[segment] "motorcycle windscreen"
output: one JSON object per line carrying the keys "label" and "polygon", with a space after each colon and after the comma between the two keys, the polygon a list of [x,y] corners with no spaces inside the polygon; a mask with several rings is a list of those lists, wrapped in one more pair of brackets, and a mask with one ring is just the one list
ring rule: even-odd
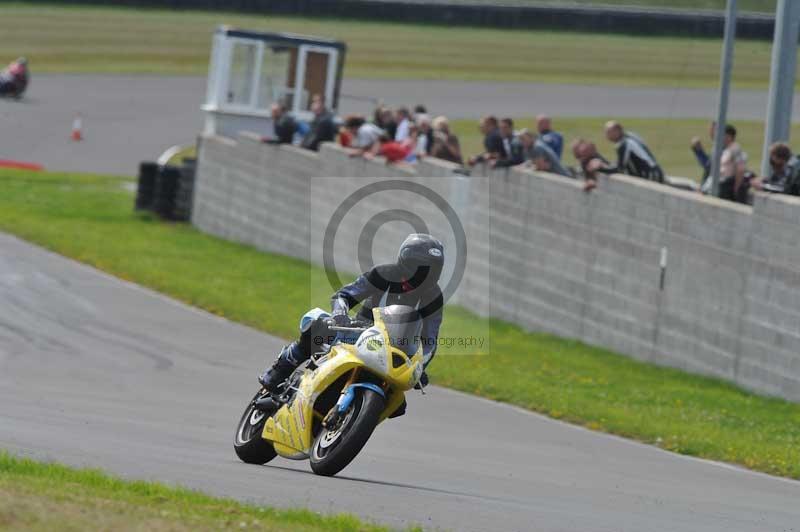
{"label": "motorcycle windscreen", "polygon": [[386,327],[391,345],[400,350],[408,357],[412,357],[418,350],[421,342],[421,333],[423,323],[418,311],[412,307],[403,305],[393,305],[379,309],[380,315]]}

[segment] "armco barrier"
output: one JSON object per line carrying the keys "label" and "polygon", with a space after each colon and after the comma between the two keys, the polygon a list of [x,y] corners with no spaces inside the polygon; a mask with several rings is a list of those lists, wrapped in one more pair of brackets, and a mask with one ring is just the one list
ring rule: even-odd
{"label": "armco barrier", "polygon": [[[309,249],[310,224],[325,223],[326,210],[339,203],[349,190],[330,190],[323,198],[308,193],[314,176],[343,176],[356,187],[367,176],[375,180],[391,178],[423,182],[454,205],[465,225],[479,238],[472,255],[478,261],[467,272],[455,300],[485,315],[486,273],[491,273],[492,314],[532,330],[549,332],[603,346],[639,359],[722,378],[759,392],[800,401],[800,230],[800,199],[760,194],[752,208],[624,176],[604,177],[596,191],[586,194],[577,181],[547,174],[513,170],[498,171],[490,176],[490,190],[481,189],[487,181],[462,177],[453,180],[436,178],[452,175],[452,165],[428,159],[413,171],[348,157],[337,145],[325,144],[319,154],[288,146],[269,146],[245,135],[237,139],[204,137],[199,155],[192,222],[201,230],[271,251],[321,263],[320,250]],[[663,291],[659,264],[662,248],[669,252]],[[352,272],[359,270],[355,258],[339,267]],[[376,254],[390,257],[393,249],[376,247]],[[446,235],[450,228],[432,226],[431,231]],[[349,232],[365,221],[355,219]],[[308,214],[320,210],[319,222]]]}
{"label": "armco barrier", "polygon": [[[600,5],[596,6],[540,4],[521,4],[517,2],[470,3],[461,1],[431,0],[115,0],[114,5],[141,7],[163,7],[175,9],[201,9],[304,16],[350,18],[369,20],[506,28],[584,31],[650,35],[686,35],[696,37],[721,37],[724,29],[724,14],[718,11],[663,9]],[[775,22],[772,16],[765,14],[742,13],[737,20],[737,36],[741,38],[772,40]],[[49,4],[60,3],[72,5],[76,3],[107,5],[107,0],[31,0]]]}

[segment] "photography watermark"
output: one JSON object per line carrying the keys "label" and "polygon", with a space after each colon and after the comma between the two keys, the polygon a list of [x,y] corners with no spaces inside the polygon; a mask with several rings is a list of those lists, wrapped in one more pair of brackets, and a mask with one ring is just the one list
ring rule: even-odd
{"label": "photography watermark", "polygon": [[[342,201],[332,215],[325,229],[323,240],[323,263],[331,288],[341,287],[342,283],[337,271],[334,248],[337,232],[348,213],[372,195],[386,193],[408,192],[433,203],[445,217],[455,237],[456,246],[453,273],[442,291],[444,304],[452,297],[462,280],[467,259],[467,239],[463,224],[453,207],[440,195],[429,187],[415,182],[403,180],[389,180],[370,183],[359,187]],[[372,258],[372,250],[378,229],[390,222],[401,221],[410,225],[415,233],[431,235],[431,231],[423,218],[410,210],[394,208],[380,211],[372,216],[364,225],[357,239],[358,245],[357,256],[361,272],[369,271],[375,264]]]}
{"label": "photography watermark", "polygon": [[[456,347],[466,349],[483,349],[487,346],[488,338],[483,336],[475,336],[471,335],[459,336],[440,335],[435,338],[421,336],[405,337],[390,337],[390,344],[395,347],[400,348],[414,345],[424,348],[452,348]],[[317,335],[312,338],[314,346],[330,345],[337,341],[355,346],[358,336],[323,335]]]}
{"label": "photography watermark", "polygon": [[[485,253],[489,246],[486,223],[482,223],[479,234],[469,216],[475,206],[471,200],[470,189],[481,178],[443,177],[429,179],[413,178],[346,178],[322,177],[311,179],[311,191],[309,248],[311,262],[323,267],[310,273],[310,306],[327,307],[331,300],[341,299],[333,305],[344,305],[350,308],[350,315],[362,319],[372,319],[370,309],[400,305],[413,307],[417,312],[408,314],[408,319],[422,319],[422,332],[415,341],[427,352],[469,354],[485,354],[489,352],[490,340],[488,320],[476,316],[472,323],[447,321],[451,312],[464,313],[458,306],[469,310],[473,301],[482,301],[484,310],[489,307],[490,291],[491,254]],[[436,244],[429,250],[431,260],[422,259],[421,266],[409,270],[399,256],[399,248],[410,235],[430,235]],[[477,233],[481,236],[478,248],[485,252],[481,257],[472,252]],[[334,341],[355,342],[355,338],[340,338]],[[332,339],[320,337],[319,342],[329,344]]]}

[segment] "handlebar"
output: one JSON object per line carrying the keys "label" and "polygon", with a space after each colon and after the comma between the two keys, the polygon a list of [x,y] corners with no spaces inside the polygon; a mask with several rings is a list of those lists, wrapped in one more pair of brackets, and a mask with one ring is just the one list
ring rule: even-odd
{"label": "handlebar", "polygon": [[348,327],[332,325],[328,327],[331,331],[338,332],[361,332],[365,331],[368,327]]}
{"label": "handlebar", "polygon": [[372,326],[372,323],[361,320],[351,320],[349,326],[340,326],[336,325],[332,317],[326,320],[326,324],[330,331],[339,332],[356,332],[360,333]]}

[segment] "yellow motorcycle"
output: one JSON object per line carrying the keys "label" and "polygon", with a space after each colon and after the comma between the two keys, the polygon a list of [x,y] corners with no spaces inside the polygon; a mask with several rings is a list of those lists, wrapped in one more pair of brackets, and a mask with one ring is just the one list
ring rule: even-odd
{"label": "yellow motorcycle", "polygon": [[326,325],[331,334],[344,335],[357,339],[354,343],[327,338],[330,342],[303,364],[273,393],[261,389],[248,405],[238,425],[234,440],[234,449],[239,458],[246,463],[263,464],[278,456],[296,460],[310,459],[311,470],[320,475],[333,476],[349,464],[363,448],[377,425],[384,420],[402,413],[405,405],[405,392],[415,387],[423,374],[423,357],[420,337],[423,324],[416,310],[408,306],[394,305],[373,309],[373,323],[353,322],[350,327],[338,327],[329,320]]}

